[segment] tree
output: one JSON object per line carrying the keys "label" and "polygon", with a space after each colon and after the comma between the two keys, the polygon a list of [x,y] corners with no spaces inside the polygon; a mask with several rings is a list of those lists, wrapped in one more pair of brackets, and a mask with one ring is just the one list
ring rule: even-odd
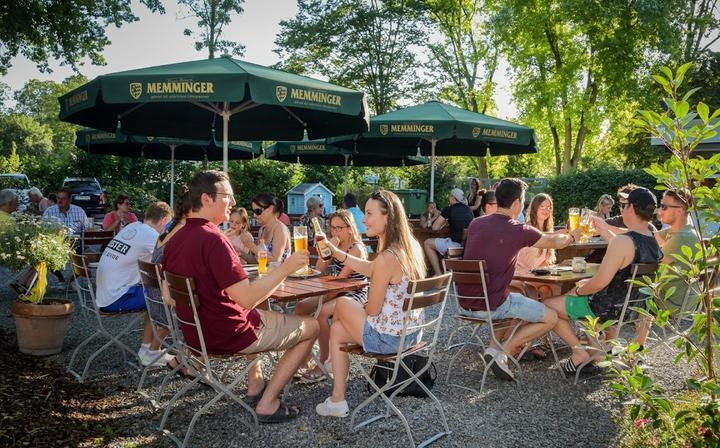
{"label": "tree", "polygon": [[683,30],[684,42],[681,42],[681,56],[682,60],[697,60],[705,53],[710,50],[711,46],[720,39],[720,8],[718,4],[718,0],[686,0],[678,11],[677,17],[681,20]]}
{"label": "tree", "polygon": [[[77,71],[84,58],[89,58],[92,64],[104,65],[102,51],[110,43],[105,30],[111,25],[119,26],[139,19],[132,13],[131,0],[77,0],[70,2],[34,0],[5,0],[0,5],[0,74],[6,75],[11,65],[11,59],[20,54],[35,63],[40,71],[51,72],[48,60],[56,59]],[[159,0],[139,0],[153,12],[164,13],[164,8]]]}
{"label": "tree", "polygon": [[399,100],[419,97],[422,93],[422,82],[417,75],[419,63],[415,49],[424,46],[427,40],[420,5],[412,0],[298,0],[298,13],[294,18],[280,22],[281,30],[276,39],[276,51],[281,60],[280,68],[296,73],[318,76],[335,83],[368,92],[370,107],[376,115],[395,109]]}
{"label": "tree", "polygon": [[40,157],[48,154],[53,150],[52,137],[52,130],[47,126],[36,121],[31,117],[26,116],[13,113],[0,117],[0,155],[8,157],[15,151],[21,159],[27,156],[32,157]]}
{"label": "tree", "polygon": [[[214,59],[217,52],[226,52],[233,55],[243,56],[245,48],[243,44],[236,42],[222,39],[224,27],[230,24],[234,16],[242,13],[244,0],[178,0],[179,5],[183,6],[190,11],[192,17],[198,17],[197,25],[200,31],[195,42],[195,49],[200,52],[204,48],[208,48],[208,59]],[[186,28],[183,33],[187,36],[193,36],[194,32]]]}
{"label": "tree", "polygon": [[498,0],[491,2],[494,10],[493,28],[503,46],[503,50],[516,76],[513,91],[515,98],[524,114],[541,122],[550,134],[557,173],[568,173],[578,168],[588,140],[600,135],[603,126],[617,114],[633,108],[640,88],[636,75],[656,58],[673,45],[676,27],[671,19],[678,1],[661,2],[646,0],[630,2],[619,0],[556,0],[550,1]]}
{"label": "tree", "polygon": [[[499,48],[488,29],[487,16],[483,17],[483,13],[486,9],[484,0],[433,0],[426,2],[430,19],[440,33],[440,41],[428,45],[433,57],[432,63],[440,70],[433,71],[446,79],[440,95],[468,110],[483,113],[491,106],[494,89],[493,79],[498,65]],[[482,178],[488,178],[487,159],[483,158],[469,158]]]}

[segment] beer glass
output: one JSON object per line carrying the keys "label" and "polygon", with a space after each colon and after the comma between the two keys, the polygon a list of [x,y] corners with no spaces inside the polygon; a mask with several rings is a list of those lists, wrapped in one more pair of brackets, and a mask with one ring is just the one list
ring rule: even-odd
{"label": "beer glass", "polygon": [[[295,251],[308,250],[308,230],[306,226],[294,226],[293,231],[293,237],[294,247]],[[309,273],[309,266],[305,265],[299,272],[305,273]]]}
{"label": "beer glass", "polygon": [[571,231],[575,230],[579,225],[580,223],[580,209],[578,208],[570,208],[568,214],[569,214],[568,221],[568,230]]}
{"label": "beer glass", "polygon": [[581,213],[579,225],[582,233],[581,238],[581,242],[588,242],[594,233],[594,229],[592,229],[592,221],[593,211],[587,208],[583,208]]}

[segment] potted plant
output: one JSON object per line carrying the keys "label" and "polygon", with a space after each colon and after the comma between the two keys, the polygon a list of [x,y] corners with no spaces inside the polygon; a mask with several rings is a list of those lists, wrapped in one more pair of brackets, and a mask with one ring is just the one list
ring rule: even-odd
{"label": "potted plant", "polygon": [[0,265],[16,272],[22,272],[14,283],[19,298],[10,306],[15,319],[18,345],[21,352],[34,355],[52,355],[61,351],[68,322],[75,308],[72,301],[62,298],[46,297],[48,270],[54,271],[64,269],[73,246],[64,228],[56,224],[43,221],[40,217],[18,214],[15,225],[4,227],[0,233]]}

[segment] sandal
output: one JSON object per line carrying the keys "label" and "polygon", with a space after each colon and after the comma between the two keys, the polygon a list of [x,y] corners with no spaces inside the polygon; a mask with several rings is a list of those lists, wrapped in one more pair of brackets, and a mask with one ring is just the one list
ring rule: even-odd
{"label": "sandal", "polygon": [[[575,365],[570,357],[560,362],[560,368],[566,375],[574,376],[582,364]],[[580,375],[591,375],[600,373],[601,369],[593,363],[589,363],[582,367],[580,371]]]}
{"label": "sandal", "polygon": [[257,414],[258,422],[268,424],[276,423],[280,423],[292,420],[298,417],[301,412],[300,408],[293,406],[289,406],[285,405],[281,402],[278,408],[275,413],[269,415],[265,415]]}
{"label": "sandal", "polygon": [[[193,380],[195,379],[195,375],[194,375],[189,371],[188,367],[184,366],[176,371],[176,374],[184,379]],[[181,359],[180,361],[176,355],[170,361],[166,363],[166,367],[171,370],[176,369],[181,363]]]}
{"label": "sandal", "polygon": [[265,388],[266,384],[264,382],[263,385],[261,389],[257,394],[253,395],[246,395],[245,400],[246,403],[252,407],[255,407],[260,400],[265,390]]}
{"label": "sandal", "polygon": [[316,369],[307,370],[301,374],[301,383],[311,384],[326,380],[327,378],[326,374],[322,370]]}
{"label": "sandal", "polygon": [[543,361],[547,359],[547,352],[539,346],[534,346],[525,351],[522,356],[520,360],[527,361]]}

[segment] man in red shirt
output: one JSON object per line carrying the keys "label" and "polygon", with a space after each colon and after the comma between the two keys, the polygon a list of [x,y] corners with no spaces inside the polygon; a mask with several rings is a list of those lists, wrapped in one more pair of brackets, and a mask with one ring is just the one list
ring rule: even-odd
{"label": "man in red shirt", "polygon": [[[301,409],[283,405],[277,397],[299,366],[308,356],[319,331],[317,321],[313,318],[290,315],[257,309],[287,276],[309,262],[308,251],[297,251],[280,266],[261,278],[250,282],[231,243],[217,225],[229,219],[230,212],[235,203],[232,187],[226,174],[218,171],[207,171],[196,174],[190,184],[190,198],[192,208],[185,224],[167,244],[163,256],[163,266],[168,272],[193,278],[200,303],[198,313],[207,350],[211,354],[256,353],[268,351],[284,351],[273,376],[265,387],[260,362],[248,372],[248,398],[257,402],[256,411],[260,422],[269,423],[292,419],[299,415]],[[199,348],[199,338],[193,327],[182,327],[187,344]],[[187,305],[177,307],[178,316],[186,320],[192,320],[192,310]]]}
{"label": "man in red shirt", "polygon": [[[508,366],[507,353],[516,354],[525,344],[550,331],[557,322],[557,313],[536,300],[524,296],[518,293],[511,293],[509,287],[514,275],[518,253],[524,247],[547,248],[563,248],[574,242],[580,233],[579,229],[570,234],[556,233],[544,233],[532,226],[518,222],[517,217],[524,208],[524,197],[528,186],[521,179],[507,178],[499,182],[495,190],[498,209],[496,213],[475,218],[470,224],[463,258],[467,260],[482,260],[486,262],[488,279],[487,284],[488,300],[494,320],[511,319],[519,319],[528,322],[517,330],[511,338],[503,341],[503,348],[491,343],[484,355],[486,362],[492,362],[491,367],[496,377],[507,380],[515,380]],[[473,299],[484,295],[481,285],[462,285],[458,286],[458,294],[469,298],[460,299],[461,312],[470,316],[486,318],[485,300]],[[501,341],[506,334],[496,334]]]}

